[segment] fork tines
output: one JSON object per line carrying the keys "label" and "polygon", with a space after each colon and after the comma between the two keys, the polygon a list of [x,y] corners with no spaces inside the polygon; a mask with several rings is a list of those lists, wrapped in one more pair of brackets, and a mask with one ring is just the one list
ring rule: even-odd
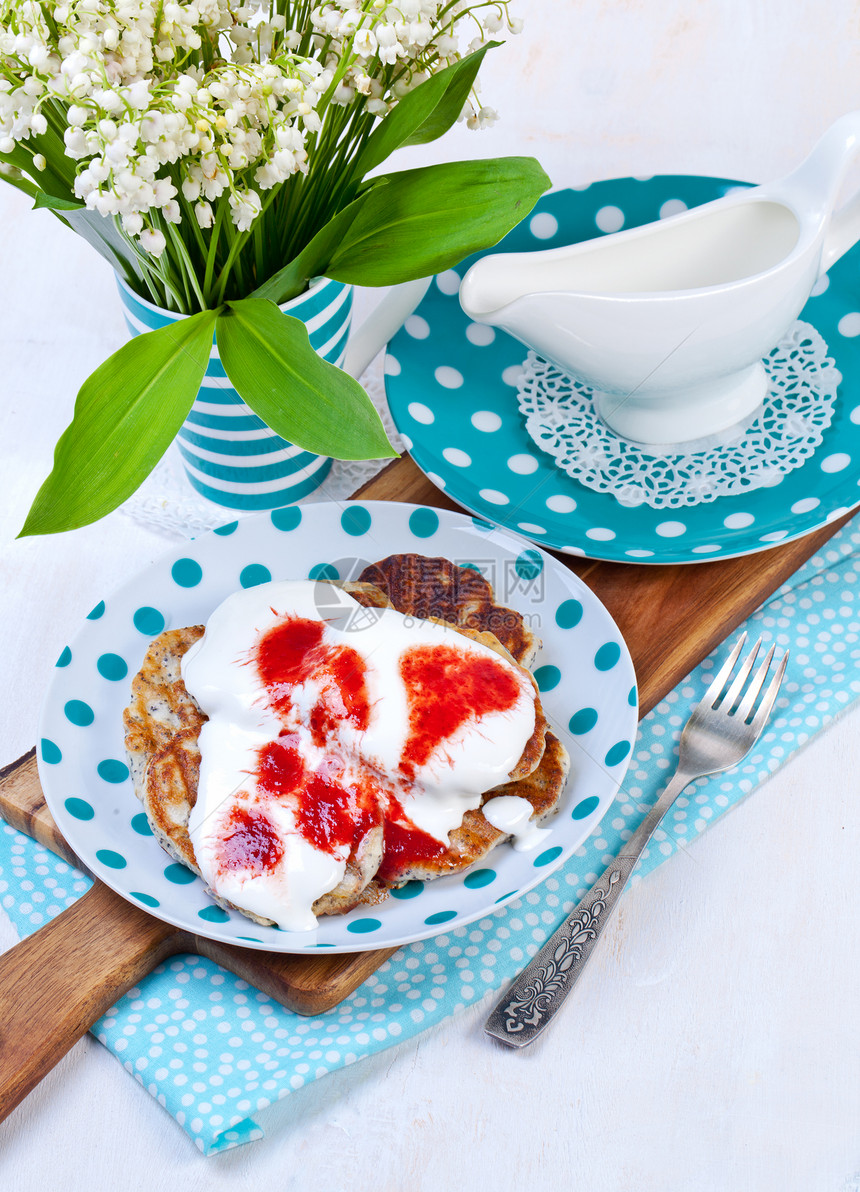
{"label": "fork tines", "polygon": [[[716,708],[722,706],[727,714],[736,716],[745,723],[753,722],[754,728],[762,725],[770,714],[784,676],[789,654],[786,649],[769,684],[762,694],[763,687],[774,658],[775,649],[772,645],[750,681],[750,677],[762,644],[759,637],[743,661],[733,681],[728,684],[747,639],[747,633],[743,632],[730,654],[708,688],[703,699],[703,704]],[[761,694],[761,703],[753,719],[754,708]]]}

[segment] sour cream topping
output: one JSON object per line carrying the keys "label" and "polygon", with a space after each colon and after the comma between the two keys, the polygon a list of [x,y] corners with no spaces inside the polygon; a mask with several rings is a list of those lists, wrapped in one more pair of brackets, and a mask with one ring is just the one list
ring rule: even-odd
{"label": "sour cream topping", "polygon": [[543,829],[530,821],[534,809],[527,799],[518,796],[500,795],[487,800],[481,808],[484,818],[499,831],[511,836],[513,848],[517,851],[530,851],[538,846],[552,832],[548,829]]}
{"label": "sour cream topping", "polygon": [[[338,887],[364,841],[384,836],[388,861],[441,852],[468,809],[480,806],[482,793],[506,781],[535,728],[535,694],[530,679],[494,651],[444,625],[405,616],[391,609],[366,610],[338,587],[308,580],[264,584],[235,593],[214,611],[203,635],[182,658],[182,680],[208,717],[200,733],[201,764],[197,798],[188,826],[200,871],[215,894],[292,932],[314,928],[313,903]],[[385,856],[378,874],[385,876]]]}

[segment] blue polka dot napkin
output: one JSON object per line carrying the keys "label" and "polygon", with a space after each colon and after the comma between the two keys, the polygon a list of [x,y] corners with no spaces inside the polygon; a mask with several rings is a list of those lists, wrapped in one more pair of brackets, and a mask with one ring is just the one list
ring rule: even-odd
{"label": "blue polka dot napkin", "polygon": [[[673,771],[679,733],[725,647],[721,647],[642,721],[629,772],[615,802],[595,832],[564,867],[527,895],[477,922],[401,949],[340,1006],[317,1018],[301,1018],[204,958],[170,959],[118,1002],[93,1028],[95,1034],[189,1134],[202,1152],[211,1154],[263,1136],[254,1114],[313,1080],[414,1035],[499,988],[523,966],[567,914],[637,826]],[[858,585],[860,529],[848,526],[802,568],[746,624],[751,634],[792,652],[785,682],[767,733],[739,768],[698,782],[680,797],[639,864],[634,883],[704,830],[860,697],[860,602]],[[0,831],[0,903],[21,934],[32,932],[78,898],[89,886],[84,877],[25,836],[4,825]]]}

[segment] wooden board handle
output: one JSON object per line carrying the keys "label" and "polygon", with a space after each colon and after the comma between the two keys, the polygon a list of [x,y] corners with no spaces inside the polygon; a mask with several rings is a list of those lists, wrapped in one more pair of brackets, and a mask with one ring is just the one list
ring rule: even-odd
{"label": "wooden board handle", "polygon": [[[244,948],[197,936],[185,935],[186,950],[205,956],[247,981],[291,1010],[303,1015],[315,1015],[330,1009],[366,980],[396,949],[329,955],[291,955]],[[12,826],[25,833],[76,867],[85,869],[58,829],[46,805],[39,780],[35,749],[0,770],[0,815]],[[0,974],[6,959],[0,958]]]}
{"label": "wooden board handle", "polygon": [[193,940],[193,947],[199,955],[208,957],[294,1012],[304,1016],[316,1016],[336,1006],[376,971],[381,964],[397,951],[396,947],[358,952],[318,956],[306,954],[280,954],[249,949],[197,936]]}
{"label": "wooden board handle", "polygon": [[91,889],[63,913],[5,953],[0,968],[0,1118],[1,1122],[104,1012],[167,956],[188,949],[188,937],[175,927],[155,919],[130,904],[97,880]]}
{"label": "wooden board handle", "polygon": [[0,769],[0,815],[10,826],[27,835],[49,849],[68,863],[84,872],[89,872],[59,831],[46,804],[39,779],[35,747],[20,758]]}

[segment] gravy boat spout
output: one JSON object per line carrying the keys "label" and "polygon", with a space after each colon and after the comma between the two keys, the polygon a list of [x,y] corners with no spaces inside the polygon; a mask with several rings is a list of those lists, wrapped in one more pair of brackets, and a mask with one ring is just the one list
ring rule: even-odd
{"label": "gravy boat spout", "polygon": [[653,223],[560,248],[521,253],[496,253],[480,259],[466,274],[460,288],[460,305],[471,319],[504,329],[567,373],[593,387],[600,417],[618,434],[638,442],[667,444],[695,439],[724,430],[753,413],[766,395],[768,381],[762,360],[795,321],[818,278],[860,239],[860,192],[837,211],[833,210],[844,175],[860,144],[860,111],[837,120],[799,167],[783,179],[753,188],[736,188],[720,199]]}

